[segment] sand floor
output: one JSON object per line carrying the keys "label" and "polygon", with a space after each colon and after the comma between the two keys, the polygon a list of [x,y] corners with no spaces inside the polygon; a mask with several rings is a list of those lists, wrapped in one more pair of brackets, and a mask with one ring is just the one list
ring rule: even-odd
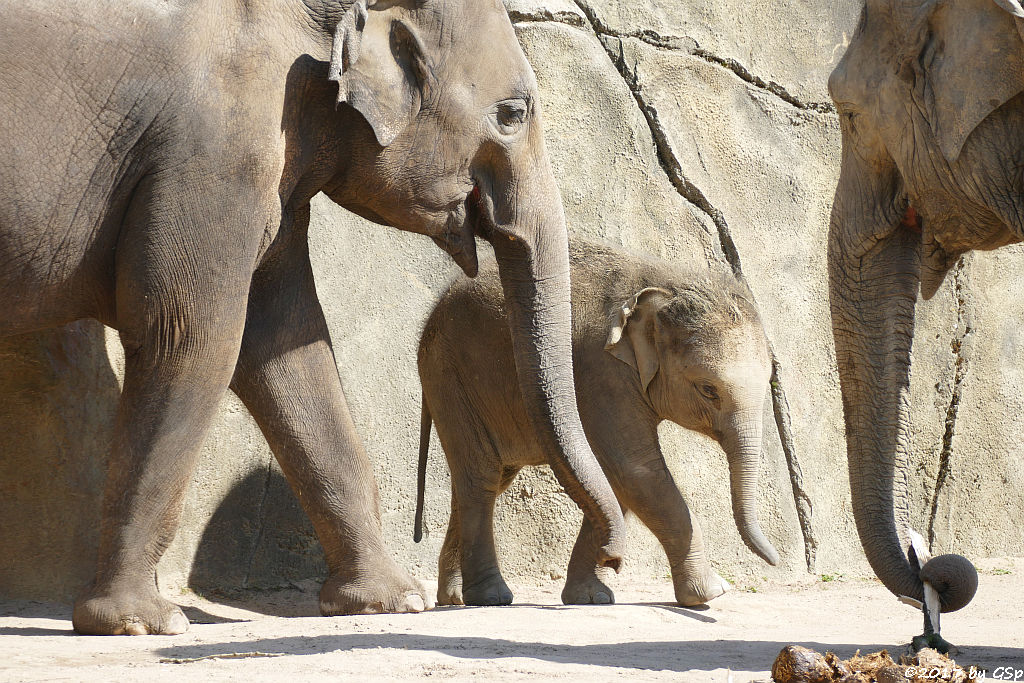
{"label": "sand floor", "polygon": [[[887,648],[895,654],[922,627],[920,613],[896,601],[874,578],[809,577],[796,583],[739,587],[702,609],[684,609],[670,603],[671,585],[617,586],[617,605],[566,607],[559,603],[560,584],[531,587],[515,586],[517,605],[501,608],[440,608],[424,614],[317,618],[315,588],[209,600],[192,594],[175,596],[193,623],[189,632],[178,636],[88,637],[72,633],[69,605],[0,600],[0,681],[202,681],[391,680],[427,677],[507,681],[531,678],[565,681],[645,680],[767,682],[773,660],[785,644],[801,644],[821,651],[832,650],[841,656]],[[1012,680],[1014,669],[1024,681],[1024,560],[987,560],[976,599],[961,612],[944,615],[943,636],[961,648],[957,663],[985,668],[988,679]]]}

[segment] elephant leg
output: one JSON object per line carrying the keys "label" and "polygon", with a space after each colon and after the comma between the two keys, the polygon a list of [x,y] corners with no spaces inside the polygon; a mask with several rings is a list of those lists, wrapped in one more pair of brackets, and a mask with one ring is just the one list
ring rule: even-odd
{"label": "elephant leg", "polygon": [[186,631],[189,623],[179,608],[158,595],[155,567],[175,535],[186,488],[204,437],[233,372],[244,327],[247,294],[251,272],[230,272],[223,263],[252,262],[257,245],[248,245],[228,229],[209,230],[194,223],[201,210],[190,213],[187,197],[163,204],[155,203],[152,184],[140,188],[134,217],[126,223],[117,255],[116,283],[117,322],[125,352],[124,384],[116,419],[104,496],[96,578],[74,605],[73,624],[78,633],[103,635],[174,634]]}
{"label": "elephant leg", "polygon": [[[462,537],[461,518],[458,499],[453,490],[448,528],[439,558],[438,604],[445,605],[478,604],[465,602],[463,596],[462,555]],[[491,509],[493,510],[494,499],[510,485],[519,471],[520,467],[505,467],[503,471],[494,498],[491,502]],[[496,558],[493,566],[498,567]],[[493,551],[493,539],[492,542],[492,555],[496,555]],[[497,590],[500,595],[500,585]]]}
{"label": "elephant leg", "polygon": [[614,604],[614,591],[607,585],[607,581],[614,573],[612,569],[599,566],[597,555],[598,539],[593,528],[588,519],[584,518],[578,537],[573,549],[567,571],[566,581],[561,594],[561,598],[564,604]]}
{"label": "elephant leg", "polygon": [[451,503],[451,510],[446,534],[439,557],[437,605],[460,605],[464,604],[462,593],[461,550],[461,524],[457,497],[453,492]]}
{"label": "elephant leg", "polygon": [[[156,566],[175,535],[186,488],[205,434],[230,379],[238,344],[223,328],[236,328],[239,339],[245,314],[243,305],[220,319],[201,324],[193,320],[188,331],[167,349],[164,341],[149,336],[133,351],[126,349],[124,386],[117,417],[106,482],[97,575],[92,585],[73,607],[73,626],[78,633],[101,635],[177,634],[188,630],[188,621],[179,608],[159,595],[156,582]],[[201,334],[200,327],[211,337],[224,334],[219,341],[193,339]],[[238,324],[228,322],[233,317]]]}
{"label": "elephant leg", "polygon": [[624,486],[620,495],[643,523],[652,531],[664,548],[670,565],[676,600],[681,606],[693,606],[705,603],[725,593],[731,586],[713,570],[706,556],[702,532],[698,521],[688,507],[661,455],[645,466],[631,469],[628,489]]}
{"label": "elephant leg", "polygon": [[[458,499],[463,603],[467,605],[494,606],[512,604],[513,596],[501,574],[497,557],[493,532],[493,511],[496,498],[503,489],[502,484],[505,479],[500,468],[480,467],[467,472],[465,467],[460,477],[453,474],[453,481]],[[514,474],[506,480],[511,483]]]}
{"label": "elephant leg", "polygon": [[430,607],[423,587],[391,559],[383,540],[377,487],[369,460],[359,440],[345,400],[324,315],[317,297],[305,239],[305,213],[299,235],[254,276],[247,321],[238,364],[231,386],[257,421],[294,492],[313,524],[325,553],[329,575],[320,592],[320,610],[325,615],[391,612],[416,612]]}

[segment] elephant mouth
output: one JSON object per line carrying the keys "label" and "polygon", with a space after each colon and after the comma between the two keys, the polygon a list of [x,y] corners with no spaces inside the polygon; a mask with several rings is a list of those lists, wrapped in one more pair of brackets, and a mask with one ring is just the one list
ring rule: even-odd
{"label": "elephant mouth", "polygon": [[484,227],[483,212],[480,205],[480,191],[478,186],[474,186],[473,190],[448,214],[443,235],[433,238],[436,244],[448,253],[468,277],[475,277],[478,271],[478,260],[475,236],[479,236],[487,240],[487,232]]}

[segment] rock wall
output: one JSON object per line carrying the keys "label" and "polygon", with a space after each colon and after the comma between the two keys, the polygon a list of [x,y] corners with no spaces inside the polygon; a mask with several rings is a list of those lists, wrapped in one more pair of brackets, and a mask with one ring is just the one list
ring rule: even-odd
{"label": "rock wall", "polygon": [[[507,0],[511,18],[540,84],[549,152],[562,190],[570,233],[693,264],[729,259],[750,281],[781,365],[778,376],[787,395],[795,452],[802,466],[816,540],[816,573],[868,573],[851,519],[838,384],[829,323],[824,255],[828,218],[839,164],[839,128],[826,91],[827,76],[842,54],[860,9],[853,0],[803,0],[752,5],[732,0]],[[1024,345],[1019,332],[1024,310],[1019,247],[967,257],[932,301],[920,304],[913,379],[915,466],[909,474],[915,525],[935,540],[936,549],[978,556],[1024,554],[1024,542],[1015,523],[1022,513]],[[422,321],[457,268],[427,239],[366,223],[321,198],[315,201],[310,241],[316,276],[352,413],[376,468],[386,534],[395,557],[423,578],[433,578],[447,520],[450,479],[435,438],[428,473],[425,540],[411,542],[420,397],[414,355]],[[97,507],[122,363],[115,335],[85,321],[60,330],[3,342],[0,356],[0,431],[7,436],[0,457],[0,595],[70,598],[90,576],[97,533]],[[218,590],[293,584],[323,575],[324,565],[315,538],[258,430],[236,398],[227,395],[192,481],[179,534],[159,568],[164,590]],[[779,435],[766,428],[759,504],[765,531],[783,557],[774,571],[745,549],[731,519],[725,458],[715,443],[667,423],[660,431],[673,473],[703,526],[712,561],[724,576],[752,581],[806,571],[805,549]],[[500,556],[511,585],[562,578],[581,516],[545,469],[523,473],[501,500],[496,519]],[[633,521],[624,579],[665,579],[668,563],[652,535]],[[775,424],[766,402],[766,425]]]}

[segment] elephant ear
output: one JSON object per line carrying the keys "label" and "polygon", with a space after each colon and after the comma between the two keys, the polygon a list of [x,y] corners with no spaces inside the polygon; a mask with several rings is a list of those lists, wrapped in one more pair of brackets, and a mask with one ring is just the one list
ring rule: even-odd
{"label": "elephant ear", "polygon": [[612,313],[608,337],[604,349],[614,357],[632,367],[638,372],[643,389],[645,392],[658,371],[660,364],[657,348],[656,312],[672,297],[672,293],[660,287],[648,287],[638,292]]}
{"label": "elephant ear", "polygon": [[386,148],[410,124],[419,112],[422,100],[421,81],[429,73],[423,44],[412,28],[398,18],[399,7],[392,3],[378,3],[374,0],[357,0],[336,26],[328,77],[339,84],[338,102],[348,104],[361,113],[371,126],[380,145]]}
{"label": "elephant ear", "polygon": [[1024,43],[1022,39],[1020,17],[1024,17],[1024,12],[1018,0],[950,0],[939,4],[930,22],[931,26],[919,55],[920,68],[923,72],[923,102],[940,148],[946,160],[951,163],[957,159],[969,135],[990,114],[1024,89]]}

